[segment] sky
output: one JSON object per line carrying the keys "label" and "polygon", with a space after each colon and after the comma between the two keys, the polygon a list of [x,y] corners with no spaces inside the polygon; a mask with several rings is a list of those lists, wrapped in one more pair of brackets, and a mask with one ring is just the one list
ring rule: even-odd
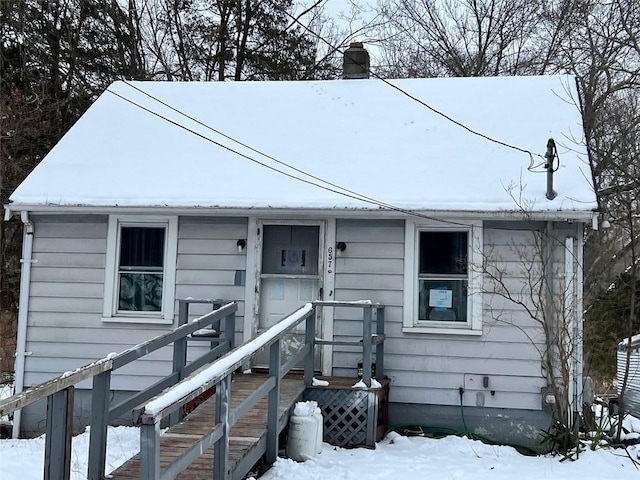
{"label": "sky", "polygon": [[[630,457],[640,460],[640,448],[636,446],[629,447],[628,452],[622,449],[585,450],[578,460],[561,462],[559,457],[546,456],[534,457],[523,456],[511,447],[486,445],[481,442],[453,436],[435,440],[421,437],[404,437],[392,432],[374,449],[341,449],[325,443],[319,455],[300,463],[280,457],[261,480],[381,480],[386,479],[423,480],[431,478],[439,480],[549,480],[559,479],[602,480],[606,479],[627,480],[640,480],[640,470],[631,461]],[[35,480],[43,478],[44,437],[27,440],[0,440],[0,479],[5,480]],[[110,427],[108,433],[107,474],[137,452],[139,443],[139,430],[134,427]],[[73,438],[72,480],[86,479],[86,462],[89,437],[88,432]],[[640,430],[640,421],[636,421],[636,429]]]}

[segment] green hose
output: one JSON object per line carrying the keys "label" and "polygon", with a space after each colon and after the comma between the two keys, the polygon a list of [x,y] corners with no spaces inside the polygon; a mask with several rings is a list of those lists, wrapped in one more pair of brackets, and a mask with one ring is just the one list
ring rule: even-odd
{"label": "green hose", "polygon": [[464,413],[463,396],[463,391],[460,391],[460,407],[461,417],[464,429],[463,431],[458,430],[451,427],[410,423],[395,424],[387,428],[384,435],[385,436],[392,431],[407,436],[420,436],[439,439],[450,435],[461,436],[465,436],[471,439],[479,440],[490,445],[504,445],[509,446],[517,450],[520,454],[528,456],[538,456],[539,452],[532,448],[523,444],[498,442],[485,436],[472,432],[467,426]]}

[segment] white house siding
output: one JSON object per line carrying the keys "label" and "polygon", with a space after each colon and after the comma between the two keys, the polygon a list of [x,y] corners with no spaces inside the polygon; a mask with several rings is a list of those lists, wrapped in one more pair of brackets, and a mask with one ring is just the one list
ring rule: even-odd
{"label": "white house siding", "polygon": [[[385,328],[388,333],[399,331],[402,324],[404,238],[404,220],[343,220],[339,219],[336,224],[336,240],[347,244],[347,249],[343,255],[336,257],[335,292],[335,299],[346,301],[368,299],[385,305]],[[334,340],[356,340],[362,337],[362,308],[336,308],[334,315]],[[333,358],[333,374],[340,376],[355,376],[358,361],[362,360],[361,348],[335,346]],[[386,354],[385,363],[391,358]],[[385,343],[385,349],[391,344]]]}
{"label": "white house siding", "polygon": [[[237,240],[247,240],[247,219],[231,217],[181,217],[179,223],[176,286],[176,298],[214,299],[238,301],[238,311],[236,315],[236,343],[241,342],[244,311],[244,285],[236,285],[236,272],[246,271],[246,249],[242,252],[238,252]],[[192,317],[211,311],[211,306],[192,304],[189,309]]]}
{"label": "white house siding", "polygon": [[[25,385],[32,385],[91,362],[112,352],[119,352],[170,330],[172,326],[135,323],[102,322],[108,216],[104,215],[32,215],[35,229],[29,310]],[[176,288],[176,298],[208,298],[238,300],[244,298],[244,286],[234,286],[236,270],[244,269],[246,256],[238,252],[236,243],[239,238],[246,238],[246,220],[198,218],[182,217],[179,222]],[[119,390],[136,390],[152,383],[171,371],[171,350],[167,348],[154,353],[114,373],[112,388]],[[191,310],[195,315],[210,311],[208,306],[194,305]],[[242,327],[242,303],[236,323],[236,330]],[[90,386],[86,381],[80,387]]]}
{"label": "white house siding", "polygon": [[[502,298],[485,292],[482,336],[402,333],[405,221],[399,220],[338,219],[336,223],[336,240],[348,244],[345,253],[336,257],[335,300],[367,299],[385,304],[385,372],[392,380],[390,401],[398,403],[456,406],[460,403],[459,388],[464,388],[464,405],[526,409],[540,410],[540,388],[546,384],[541,368],[540,355],[544,342],[540,329],[517,306]],[[146,340],[169,330],[170,326],[102,322],[107,228],[107,215],[31,215],[35,227],[27,351],[25,384],[31,385]],[[236,272],[246,269],[246,252],[238,252],[236,241],[247,238],[247,218],[180,217],[179,221],[176,287],[176,298],[208,298],[240,301],[235,337],[240,340],[243,312],[244,286],[236,284]],[[522,226],[509,222],[484,222],[484,251],[489,261],[508,273],[507,282],[512,291],[518,291],[526,281],[519,247],[531,248],[533,235]],[[113,389],[132,390],[150,384],[169,371],[171,353],[166,348],[120,371],[113,379]],[[362,309],[336,308],[333,330],[337,340],[357,339],[361,336]],[[354,376],[361,355],[356,348],[335,347],[333,361],[334,375]],[[560,278],[563,253],[559,247],[554,254],[554,278]],[[193,305],[192,315],[204,313],[208,307]],[[485,375],[489,380],[486,388],[481,384]]]}
{"label": "white house siding", "polygon": [[25,366],[26,370],[25,385],[37,384],[61,373],[91,362],[104,350],[108,353],[118,348],[118,344],[126,346],[137,334],[124,335],[112,346],[106,337],[101,320],[103,308],[103,289],[105,270],[106,244],[108,219],[106,215],[31,215],[34,226],[33,261],[31,275],[30,294]]}
{"label": "white house siding", "polygon": [[[347,251],[336,263],[336,300],[370,299],[385,304],[385,327],[387,338],[385,345],[385,373],[392,379],[390,402],[460,406],[460,387],[464,388],[463,405],[537,410],[541,409],[540,390],[546,383],[541,368],[541,353],[544,349],[544,338],[541,330],[516,304],[488,293],[483,293],[483,335],[410,334],[402,332],[402,301],[404,238],[404,221],[348,221],[337,222],[337,240],[347,242]],[[506,282],[510,289],[520,292],[527,278],[520,252],[531,251],[534,236],[523,225],[510,222],[484,222],[484,252],[489,263],[495,263],[506,275]],[[337,309],[334,324],[335,339],[356,339],[361,333],[361,310]],[[357,349],[341,348],[334,349],[334,375],[353,375],[360,356]],[[558,248],[555,257],[562,259],[562,251]],[[485,375],[488,382],[487,388],[482,385]],[[525,231],[510,231],[515,227]],[[527,295],[517,295],[523,300]]]}

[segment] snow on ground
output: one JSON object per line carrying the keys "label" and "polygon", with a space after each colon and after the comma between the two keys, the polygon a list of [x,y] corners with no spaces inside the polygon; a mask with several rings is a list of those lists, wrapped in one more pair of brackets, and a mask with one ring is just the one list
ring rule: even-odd
{"label": "snow on ground", "polygon": [[[306,480],[380,480],[384,479],[421,480],[432,478],[440,480],[573,480],[640,479],[640,472],[623,449],[602,449],[583,452],[579,460],[560,462],[557,456],[528,457],[521,455],[511,447],[486,445],[480,442],[453,436],[437,440],[419,437],[405,437],[392,433],[374,449],[339,449],[324,443],[322,454],[301,464],[288,459],[280,459],[260,480],[294,480],[302,478]],[[4,480],[34,480],[42,478],[43,466],[44,437],[27,440],[0,440],[0,477]],[[109,428],[107,459],[107,472],[111,471],[139,450],[139,429],[131,427]],[[89,431],[73,439],[72,480],[86,479]],[[640,447],[629,447],[629,454],[636,459],[640,454]]]}
{"label": "snow on ground", "polygon": [[[0,479],[5,480],[39,480],[43,479],[44,463],[44,448],[45,442],[44,435],[33,439],[10,439],[0,440]],[[106,469],[109,473],[138,452],[139,448],[139,429],[132,427],[110,427],[108,431],[108,441],[106,465]],[[87,479],[87,463],[89,439],[89,428],[84,433],[73,438],[72,443],[71,480]]]}
{"label": "snow on ground", "polygon": [[[640,471],[633,464],[624,450],[602,449],[595,451],[584,451],[578,461],[559,461],[560,457],[545,456],[537,457],[523,456],[511,447],[486,445],[481,442],[454,436],[447,437],[439,440],[420,437],[404,437],[392,433],[373,450],[363,449],[341,449],[325,444],[322,454],[303,463],[297,463],[288,459],[278,459],[274,467],[260,480],[289,480],[303,478],[307,480],[381,480],[385,479],[422,480],[432,478],[440,480],[541,480],[564,479],[596,480],[612,479],[621,480],[640,479]],[[637,455],[640,451],[631,446],[630,453]]]}

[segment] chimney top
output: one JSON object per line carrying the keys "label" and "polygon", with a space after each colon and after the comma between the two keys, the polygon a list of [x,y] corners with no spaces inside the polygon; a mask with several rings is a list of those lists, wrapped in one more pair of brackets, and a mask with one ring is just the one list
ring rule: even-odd
{"label": "chimney top", "polygon": [[369,54],[364,47],[362,42],[352,42],[349,47],[344,53],[343,62],[343,79],[364,79],[369,78],[369,73],[370,59]]}

